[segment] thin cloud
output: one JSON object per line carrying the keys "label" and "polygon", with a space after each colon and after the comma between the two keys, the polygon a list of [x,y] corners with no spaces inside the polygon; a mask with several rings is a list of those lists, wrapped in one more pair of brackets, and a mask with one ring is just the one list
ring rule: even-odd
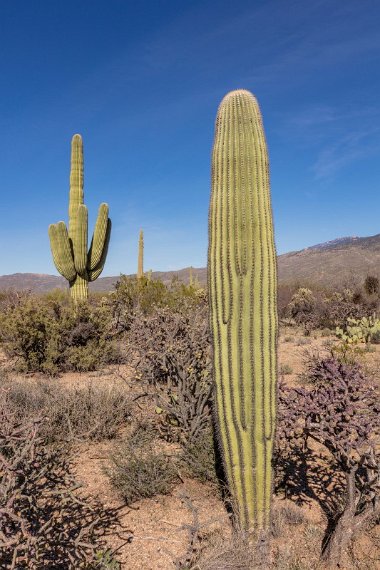
{"label": "thin cloud", "polygon": [[379,127],[368,131],[352,133],[338,141],[322,149],[312,169],[317,180],[325,179],[334,177],[338,172],[355,161],[365,158],[379,152],[380,145],[378,136],[380,131]]}

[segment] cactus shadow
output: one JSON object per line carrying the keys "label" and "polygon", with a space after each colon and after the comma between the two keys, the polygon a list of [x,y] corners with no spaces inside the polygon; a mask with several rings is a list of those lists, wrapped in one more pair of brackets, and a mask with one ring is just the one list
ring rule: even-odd
{"label": "cactus shadow", "polygon": [[345,478],[331,457],[324,453],[310,449],[294,449],[290,455],[282,456],[278,452],[275,459],[275,471],[276,475],[275,492],[294,502],[298,505],[317,503],[326,517],[329,525],[333,524],[337,513],[342,507],[346,490]]}

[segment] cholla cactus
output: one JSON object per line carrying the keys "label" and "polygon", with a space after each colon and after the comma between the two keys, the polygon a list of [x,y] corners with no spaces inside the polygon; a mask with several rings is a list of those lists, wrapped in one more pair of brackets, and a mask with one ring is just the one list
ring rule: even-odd
{"label": "cholla cactus", "polygon": [[[374,520],[380,515],[380,455],[379,448],[380,426],[380,407],[377,389],[371,385],[362,368],[357,364],[345,364],[334,358],[318,361],[309,371],[310,376],[316,386],[310,390],[303,387],[291,388],[281,385],[279,395],[279,428],[277,432],[277,450],[295,466],[301,456],[304,462],[305,452],[312,453],[313,445],[308,445],[311,441],[325,447],[331,455],[338,470],[345,476],[346,482],[345,504],[341,504],[341,511],[335,514],[330,534],[324,545],[322,557],[328,568],[343,567],[341,557],[349,542],[369,521]],[[340,482],[337,489],[332,488],[330,479],[327,494],[330,498],[341,494]]]}
{"label": "cholla cactus", "polygon": [[88,251],[88,210],[84,204],[83,179],[83,145],[81,136],[77,134],[72,138],[69,209],[69,230],[63,221],[49,225],[49,235],[52,254],[55,265],[60,274],[69,281],[71,294],[74,301],[84,300],[88,298],[88,283],[98,278],[104,268],[111,231],[111,221],[108,216],[109,208],[105,202],[100,205],[90,249]]}
{"label": "cholla cactus", "polygon": [[302,324],[308,322],[315,308],[315,299],[311,290],[307,288],[299,288],[293,295],[290,302],[289,301],[288,309],[292,318],[298,323],[296,324]]}
{"label": "cholla cactus", "polygon": [[336,329],[336,336],[344,342],[348,344],[356,344],[362,342],[369,343],[375,335],[380,335],[380,320],[373,316],[367,317],[363,317],[360,319],[348,318],[345,329],[338,327]]}
{"label": "cholla cactus", "polygon": [[276,412],[277,351],[277,273],[269,185],[269,164],[260,110],[255,98],[249,91],[237,90],[226,95],[219,108],[216,121],[212,163],[212,189],[209,218],[209,250],[208,259],[210,322],[213,340],[213,364],[216,393],[216,406],[221,448],[228,480],[240,525],[244,530],[267,529],[269,525],[272,488],[272,454]]}

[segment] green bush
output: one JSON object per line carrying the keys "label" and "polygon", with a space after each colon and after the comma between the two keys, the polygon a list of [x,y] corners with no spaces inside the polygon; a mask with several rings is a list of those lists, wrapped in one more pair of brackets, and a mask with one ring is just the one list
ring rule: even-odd
{"label": "green bush", "polygon": [[288,364],[282,364],[279,369],[280,374],[283,375],[289,375],[293,373],[293,371],[292,367]]}
{"label": "green bush", "polygon": [[121,570],[121,565],[113,556],[113,552],[110,550],[103,550],[97,552],[95,557],[95,561],[93,563],[92,570]]}
{"label": "green bush", "polygon": [[53,376],[66,370],[83,371],[94,370],[103,365],[121,360],[121,353],[112,335],[112,318],[108,307],[102,304],[86,303],[74,307],[61,299],[27,296],[16,303],[6,307],[0,315],[0,340],[7,355],[12,358],[17,369],[24,372],[42,372]]}
{"label": "green bush", "polygon": [[128,505],[140,499],[152,497],[159,494],[169,494],[178,476],[174,463],[168,458],[158,452],[154,445],[153,434],[148,430],[139,428],[121,443],[117,444],[110,456],[110,466],[106,471],[113,486]]}
{"label": "green bush", "polygon": [[187,311],[196,306],[205,303],[205,295],[201,295],[203,290],[192,286],[188,286],[174,279],[169,287],[159,280],[153,280],[143,277],[138,279],[134,277],[128,277],[123,275],[117,283],[114,292],[109,295],[108,302],[112,312],[115,326],[118,330],[129,330],[136,313],[146,315],[151,314],[155,309],[167,307],[177,312]]}
{"label": "green bush", "polygon": [[209,482],[216,484],[218,484],[219,480],[217,473],[217,467],[216,463],[217,459],[215,453],[213,433],[211,429],[208,429],[201,432],[196,440],[192,443],[183,446],[182,454],[181,458],[186,470],[190,476],[204,483]]}

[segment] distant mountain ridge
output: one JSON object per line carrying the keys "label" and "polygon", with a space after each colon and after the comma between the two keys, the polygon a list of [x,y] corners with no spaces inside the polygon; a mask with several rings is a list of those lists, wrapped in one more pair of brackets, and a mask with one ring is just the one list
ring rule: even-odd
{"label": "distant mountain ridge", "polygon": [[278,257],[279,280],[283,282],[290,282],[295,281],[333,287],[345,285],[352,286],[362,284],[367,274],[375,275],[380,278],[380,233],[373,236],[363,237],[352,236],[340,238],[306,248],[302,250],[284,254]]}
{"label": "distant mountain ridge", "polygon": [[[334,240],[314,245],[303,249],[278,256],[278,270],[280,282],[292,282],[317,284],[323,286],[338,287],[344,285],[353,285],[361,284],[369,273],[380,278],[380,234],[367,237],[359,237],[355,236],[338,238]],[[56,289],[67,289],[67,281],[61,276],[27,273],[16,273],[16,274],[0,276],[0,290],[27,290],[43,293]],[[168,285],[175,276],[182,282],[188,283],[190,274],[190,267],[174,271],[161,272],[157,271],[152,273],[153,278],[160,279]],[[102,277],[90,284],[91,290],[108,292],[113,289],[120,276]],[[204,287],[207,282],[207,268],[192,268],[192,275]]]}
{"label": "distant mountain ridge", "polygon": [[305,249],[300,251],[302,251],[310,249],[331,249],[336,247],[337,246],[343,246],[351,244],[355,242],[360,239],[362,239],[357,236],[351,236],[347,237],[343,237],[328,241],[304,248]]}

